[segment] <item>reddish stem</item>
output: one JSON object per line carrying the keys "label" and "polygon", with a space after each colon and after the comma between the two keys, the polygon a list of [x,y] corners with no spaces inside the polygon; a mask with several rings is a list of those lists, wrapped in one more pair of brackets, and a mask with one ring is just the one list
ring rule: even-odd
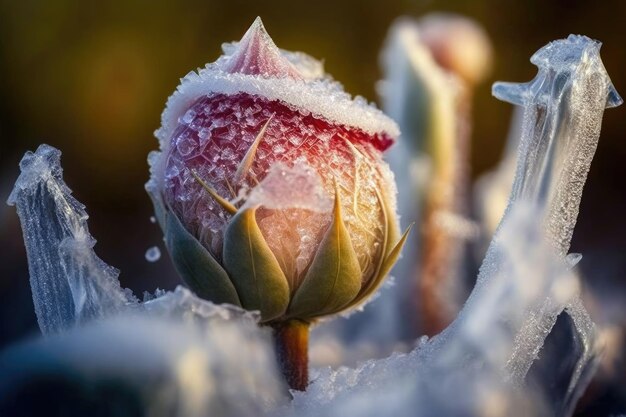
{"label": "reddish stem", "polygon": [[274,332],[274,340],[278,363],[289,386],[294,390],[305,391],[308,384],[308,345],[309,323],[301,320],[293,319],[272,325]]}

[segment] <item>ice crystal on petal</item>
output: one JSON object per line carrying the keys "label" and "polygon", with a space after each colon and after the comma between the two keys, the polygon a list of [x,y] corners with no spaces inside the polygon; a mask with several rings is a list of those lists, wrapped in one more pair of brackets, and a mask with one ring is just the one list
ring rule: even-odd
{"label": "ice crystal on petal", "polygon": [[282,209],[293,208],[304,209],[319,212],[325,212],[330,210],[333,202],[324,189],[322,180],[316,171],[302,162],[291,167],[281,163],[277,163],[271,167],[267,175],[260,184],[253,188],[245,204],[252,206],[260,205],[268,209]]}

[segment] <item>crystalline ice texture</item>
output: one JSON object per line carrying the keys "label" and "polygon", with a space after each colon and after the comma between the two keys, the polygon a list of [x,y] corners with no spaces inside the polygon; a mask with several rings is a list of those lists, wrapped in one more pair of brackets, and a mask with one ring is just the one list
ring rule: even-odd
{"label": "crystalline ice texture", "polygon": [[263,181],[252,189],[246,201],[246,205],[251,206],[259,205],[267,209],[283,209],[296,208],[319,212],[328,212],[332,207],[332,202],[323,187],[323,183],[317,172],[303,163],[290,167],[281,163],[276,163],[270,169]]}
{"label": "crystalline ice texture", "polygon": [[[382,240],[381,206],[377,196],[378,191],[395,212],[395,187],[389,170],[375,144],[378,139],[383,140],[384,136],[378,135],[371,136],[361,131],[330,123],[291,109],[282,103],[244,94],[230,96],[214,95],[201,98],[189,108],[194,114],[195,130],[181,122],[171,138],[172,147],[166,160],[163,191],[166,200],[191,233],[200,238],[201,242],[215,254],[221,254],[222,232],[229,216],[207,193],[191,174],[192,170],[223,197],[236,200],[238,188],[251,189],[263,182],[271,168],[277,164],[287,168],[305,165],[318,176],[322,187],[309,196],[307,205],[324,206],[335,195],[334,178],[338,183],[344,218],[356,252],[360,258],[364,276],[368,276],[379,250],[375,243]],[[331,217],[314,212],[286,222],[280,216],[292,216],[293,212],[275,213],[271,217],[259,218],[259,223],[263,231],[272,232],[275,238],[264,233],[265,238],[291,249],[299,259],[297,270],[301,270],[309,263],[321,234]],[[255,139],[269,119],[268,125],[260,141],[247,175],[238,184],[235,175],[242,160]],[[289,184],[290,188],[282,191],[283,198],[303,201],[297,194],[305,195],[297,184]],[[185,155],[180,150],[180,140],[191,140],[194,150]],[[202,145],[197,132],[207,128],[210,133]],[[320,198],[316,204],[311,201],[315,198]],[[271,248],[283,251],[269,243]],[[261,189],[252,196],[261,194]]]}
{"label": "crystalline ice texture", "polygon": [[497,83],[493,85],[493,94],[502,100],[524,106],[525,110],[518,154],[519,159],[510,202],[524,200],[537,203],[545,207],[545,226],[556,250],[565,255],[568,249],[576,220],[584,183],[597,145],[604,108],[620,105],[622,100],[614,89],[599,56],[600,43],[583,36],[570,35],[567,39],[552,42],[533,55],[530,61],[539,67],[538,75],[530,82],[525,84]]}
{"label": "crystalline ice texture", "polygon": [[82,204],[72,197],[70,190],[63,181],[59,150],[42,144],[35,153],[28,152],[20,162],[21,173],[9,198],[8,203],[16,206],[21,221],[28,258],[31,286],[34,304],[40,328],[45,335],[69,328],[76,323],[110,314],[121,309],[127,304],[135,302],[131,294],[120,287],[117,279],[118,271],[104,263],[92,250],[95,243],[87,228],[87,215]]}
{"label": "crystalline ice texture", "polygon": [[170,97],[162,116],[162,126],[156,133],[161,145],[161,150],[167,150],[170,138],[181,116],[185,114],[191,103],[201,97],[211,94],[224,94],[231,95],[242,93],[263,97],[270,101],[279,100],[294,108],[331,122],[358,129],[370,134],[384,133],[390,138],[396,138],[399,132],[396,124],[367,101],[359,97],[353,98],[345,92],[342,85],[334,81],[324,73],[322,63],[300,52],[289,52],[278,49],[265,30],[260,19],[257,19],[240,42],[228,43],[223,45],[224,54],[215,62],[196,72],[191,72],[184,77],[176,92]]}

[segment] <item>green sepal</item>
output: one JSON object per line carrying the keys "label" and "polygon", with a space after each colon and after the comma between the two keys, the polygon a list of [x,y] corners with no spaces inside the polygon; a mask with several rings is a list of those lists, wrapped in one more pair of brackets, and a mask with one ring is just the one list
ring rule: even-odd
{"label": "green sepal", "polygon": [[367,280],[360,293],[353,304],[356,305],[363,301],[372,294],[383,282],[385,275],[380,273],[386,258],[393,248],[393,242],[396,242],[399,236],[398,226],[395,217],[389,213],[394,213],[387,200],[382,196],[378,190],[375,190],[378,202],[380,206],[382,215],[382,221],[384,225],[383,234],[381,245],[380,253],[377,257],[377,264],[373,274]]}
{"label": "green sepal", "polygon": [[166,223],[165,242],[176,269],[190,289],[200,297],[216,303],[226,303],[241,306],[237,292],[227,273],[205,247],[183,227],[179,219],[172,212],[166,212]]}
{"label": "green sepal", "polygon": [[256,221],[256,207],[240,209],[231,220],[225,231],[223,253],[223,263],[230,276],[245,309],[261,311],[261,321],[266,322],[279,317],[285,313],[289,302],[290,291],[287,280],[277,260],[266,241]]}
{"label": "green sepal", "polygon": [[379,272],[381,279],[388,275],[394,265],[397,261],[405,244],[409,234],[414,224],[411,224],[405,231],[399,240],[391,250],[386,257]]}
{"label": "green sepal", "polygon": [[357,297],[350,307],[354,307],[367,300],[377,289],[391,270],[398,259],[403,247],[414,224],[411,224],[401,237],[384,258],[381,264],[376,276],[373,277],[373,284],[371,285]]}
{"label": "green sepal", "polygon": [[334,206],[333,219],[321,242],[302,282],[295,294],[288,310],[288,316],[307,319],[335,313],[341,310],[357,296],[361,288],[362,274],[357,255],[352,245],[351,238],[342,218],[338,193],[336,193]]}

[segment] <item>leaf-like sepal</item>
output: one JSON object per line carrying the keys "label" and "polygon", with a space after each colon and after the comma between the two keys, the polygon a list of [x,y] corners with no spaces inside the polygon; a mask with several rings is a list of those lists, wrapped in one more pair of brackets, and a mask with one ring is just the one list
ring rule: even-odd
{"label": "leaf-like sepal", "polygon": [[395,245],[390,251],[386,257],[383,263],[379,272],[380,281],[387,275],[388,275],[394,265],[398,259],[401,252],[405,244],[409,234],[414,224],[411,224],[406,230],[399,240]]}
{"label": "leaf-like sepal", "polygon": [[255,217],[256,207],[240,209],[231,220],[225,232],[224,239],[223,263],[231,278],[244,308],[250,310],[259,310],[264,322],[280,317],[285,313],[288,305],[290,292],[287,280],[277,260],[262,234]]}
{"label": "leaf-like sepal", "polygon": [[402,249],[403,248],[411,229],[413,225],[410,225],[398,241],[389,251],[385,257],[384,257],[376,274],[372,279],[372,284],[367,288],[361,291],[361,293],[356,297],[354,301],[349,307],[352,308],[362,304],[364,302],[375,292],[391,270],[393,266],[398,259]]}
{"label": "leaf-like sepal", "polygon": [[241,306],[237,292],[227,273],[204,246],[187,231],[176,216],[170,212],[166,212],[166,219],[165,242],[176,269],[190,288],[200,297],[216,303],[226,303]]}
{"label": "leaf-like sepal", "polygon": [[288,316],[307,319],[335,313],[341,310],[355,298],[361,289],[362,275],[357,255],[352,245],[349,233],[342,218],[341,209],[338,193],[336,193],[334,206],[333,219],[323,239],[320,244],[304,279],[294,296],[288,311]]}

